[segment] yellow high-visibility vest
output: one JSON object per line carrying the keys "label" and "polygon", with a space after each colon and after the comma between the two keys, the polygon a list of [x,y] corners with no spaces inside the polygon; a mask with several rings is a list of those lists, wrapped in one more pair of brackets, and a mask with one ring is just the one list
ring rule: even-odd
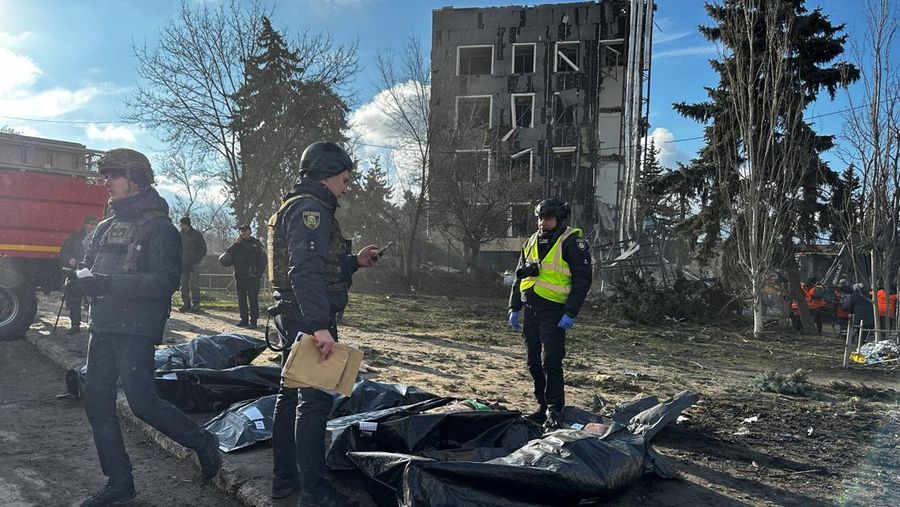
{"label": "yellow high-visibility vest", "polygon": [[569,265],[562,257],[562,243],[572,234],[582,237],[582,229],[567,227],[565,231],[561,234],[542,260],[538,260],[538,232],[532,235],[526,243],[523,249],[525,262],[540,263],[539,275],[535,277],[526,277],[520,281],[520,292],[533,287],[536,294],[548,300],[560,303],[565,303],[571,290],[571,273]]}

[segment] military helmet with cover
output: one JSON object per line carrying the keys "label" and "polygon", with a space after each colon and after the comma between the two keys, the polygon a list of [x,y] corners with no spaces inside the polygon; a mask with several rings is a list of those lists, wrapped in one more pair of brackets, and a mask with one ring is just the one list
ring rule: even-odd
{"label": "military helmet with cover", "polygon": [[331,142],[319,141],[311,144],[305,149],[301,157],[300,164],[300,174],[304,177],[319,180],[334,176],[348,170],[352,171],[354,167],[353,161],[347,152],[337,144]]}
{"label": "military helmet with cover", "polygon": [[105,176],[112,171],[116,171],[142,188],[148,187],[154,183],[154,175],[149,161],[146,156],[139,152],[131,149],[123,148],[117,148],[107,151],[98,161],[98,171]]}
{"label": "military helmet with cover", "polygon": [[543,200],[535,206],[534,215],[537,217],[554,217],[560,222],[565,220],[569,217],[570,209],[569,204],[561,200],[553,198]]}

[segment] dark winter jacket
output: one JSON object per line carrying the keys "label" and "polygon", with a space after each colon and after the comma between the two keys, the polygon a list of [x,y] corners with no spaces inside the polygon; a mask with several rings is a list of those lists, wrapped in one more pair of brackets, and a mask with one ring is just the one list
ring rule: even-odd
{"label": "dark winter jacket", "polygon": [[85,233],[84,229],[80,229],[71,233],[66,240],[63,245],[60,252],[60,258],[61,262],[64,267],[71,267],[69,264],[69,260],[74,258],[78,263],[84,260],[84,247],[83,245]]}
{"label": "dark winter jacket", "polygon": [[863,293],[861,289],[854,289],[851,296],[851,303],[854,320],[855,323],[862,323],[863,327],[870,329],[874,327],[874,317],[873,302],[869,295]]}
{"label": "dark winter jacket", "polygon": [[265,248],[261,242],[255,237],[251,237],[245,240],[239,239],[225,250],[232,258],[235,279],[248,279],[258,278],[265,272],[267,260]]}
{"label": "dark winter jacket", "polygon": [[204,238],[201,232],[191,227],[187,232],[181,232],[183,268],[183,272],[187,273],[193,270],[195,266],[203,260],[207,252],[207,246]]}
{"label": "dark winter jacket", "polygon": [[[110,292],[104,296],[92,298],[91,331],[97,333],[145,336],[157,343],[161,343],[164,327],[170,312],[171,296],[179,286],[181,269],[181,237],[168,216],[168,204],[158,194],[155,189],[149,188],[134,196],[111,203],[111,216],[99,224],[87,253],[85,262],[94,272],[108,274],[110,278]],[[99,255],[108,245],[107,231],[116,223],[137,223],[134,239],[127,249],[136,256],[133,271],[129,272],[122,265],[99,268]]]}
{"label": "dark winter jacket", "polygon": [[[577,317],[589,290],[592,280],[592,263],[589,249],[586,242],[574,234],[570,234],[563,242],[561,246],[563,259],[568,263],[571,273],[571,285],[570,292],[565,303],[557,303],[546,299],[536,294],[532,288],[527,289],[524,294],[520,292],[518,279],[513,283],[509,301],[509,308],[513,311],[521,310],[523,302],[532,306],[543,307],[563,307],[564,313],[572,317]],[[538,240],[538,258],[543,259],[566,228],[564,224],[561,224],[545,235],[541,235]],[[517,270],[523,266],[525,257],[524,249],[520,253]]]}
{"label": "dark winter jacket", "polygon": [[[284,200],[300,194],[308,194],[315,197],[298,199],[285,210],[282,226],[289,253],[289,275],[291,292],[275,292],[275,299],[288,300],[297,305],[303,315],[304,325],[310,328],[308,332],[328,328],[335,315],[346,307],[352,275],[359,267],[356,256],[349,253],[349,242],[345,241],[346,246],[341,253],[329,253],[329,244],[336,225],[334,214],[338,204],[336,198],[325,185],[317,181],[304,180],[299,183],[285,196]],[[338,273],[325,273],[329,266],[335,267]]]}

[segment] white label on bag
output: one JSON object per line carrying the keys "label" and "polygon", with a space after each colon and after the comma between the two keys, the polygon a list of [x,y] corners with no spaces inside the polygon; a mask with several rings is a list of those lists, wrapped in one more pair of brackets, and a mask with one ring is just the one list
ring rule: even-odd
{"label": "white label on bag", "polygon": [[264,430],[265,428],[265,426],[262,420],[254,420],[253,422],[258,430]]}
{"label": "white label on bag", "polygon": [[376,422],[358,422],[360,431],[373,432],[377,431],[378,423]]}
{"label": "white label on bag", "polygon": [[254,421],[261,421],[264,417],[257,407],[249,407],[243,411],[244,416],[248,418],[249,420]]}
{"label": "white label on bag", "polygon": [[160,378],[164,380],[177,380],[177,374],[175,373],[169,373],[165,374],[161,377]]}

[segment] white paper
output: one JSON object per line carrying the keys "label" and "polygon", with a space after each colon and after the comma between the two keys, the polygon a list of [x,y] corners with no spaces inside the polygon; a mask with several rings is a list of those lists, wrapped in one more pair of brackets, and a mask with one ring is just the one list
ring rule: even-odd
{"label": "white paper", "polygon": [[255,427],[259,430],[264,430],[265,428],[265,426],[262,420],[254,420]]}
{"label": "white paper", "polygon": [[177,380],[177,374],[173,373],[169,373],[165,374],[161,377],[159,378],[166,380]]}
{"label": "white paper", "polygon": [[89,268],[81,268],[76,271],[76,277],[79,278],[84,278],[94,276]]}
{"label": "white paper", "polygon": [[262,420],[264,417],[257,407],[249,407],[242,412],[250,421]]}

